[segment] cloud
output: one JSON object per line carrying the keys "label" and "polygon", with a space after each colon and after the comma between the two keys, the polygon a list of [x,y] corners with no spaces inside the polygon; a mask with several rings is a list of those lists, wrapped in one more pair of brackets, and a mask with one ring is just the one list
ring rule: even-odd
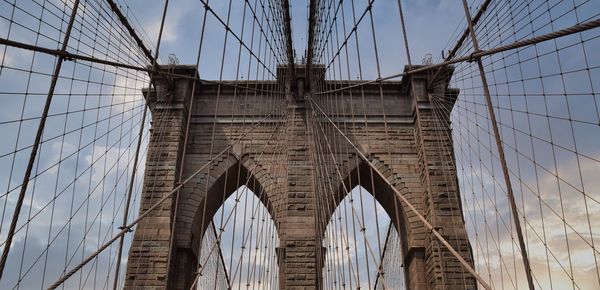
{"label": "cloud", "polygon": [[[340,203],[332,215],[326,230],[323,245],[325,249],[325,266],[323,270],[323,277],[339,284],[356,285],[359,276],[361,288],[368,289],[369,285],[374,286],[377,272],[377,267],[381,265],[381,253],[383,249],[391,219],[369,191],[360,186],[356,186]],[[388,257],[385,261],[396,258],[401,261],[401,251],[394,251],[395,256]],[[397,278],[403,281],[403,277],[395,277],[392,272],[384,280],[391,281]],[[338,273],[344,272],[343,280]],[[349,266],[353,270],[348,270]],[[395,233],[395,229],[391,230]],[[382,267],[386,267],[385,263]]]}
{"label": "cloud", "polygon": [[[585,276],[591,274],[595,276],[597,255],[592,248],[592,239],[598,240],[600,228],[594,217],[600,216],[600,206],[597,202],[600,185],[597,178],[588,178],[598,173],[598,163],[584,157],[574,155],[559,155],[557,169],[549,172],[535,167],[526,167],[521,163],[520,176],[511,175],[526,240],[528,252],[532,264],[534,276],[543,289],[549,288],[551,284],[556,288],[571,287],[571,276],[581,289],[594,288],[598,281]],[[464,166],[465,170],[459,172],[463,197],[467,202],[463,204],[467,221],[467,227],[475,254],[477,268],[482,276],[487,278],[497,287],[501,285],[519,285],[525,282],[524,272],[515,230],[508,209],[507,198],[503,189],[502,176],[498,176],[495,183],[486,182],[493,179],[488,171],[497,165],[491,166],[485,159],[476,159],[488,168],[481,171],[459,164],[459,168]],[[593,157],[599,156],[600,152],[588,153]],[[510,167],[514,174],[518,168]],[[586,197],[580,192],[585,188]]]}
{"label": "cloud", "polygon": [[[167,12],[166,19],[162,35],[162,44],[166,44],[173,43],[180,39],[180,34],[186,30],[186,26],[190,24],[190,19],[195,19],[192,15],[200,13],[201,9],[191,9],[192,7],[197,8],[201,8],[199,1],[185,0],[170,3]],[[145,13],[135,13],[140,20],[142,27],[153,42],[157,40],[159,35],[164,4],[164,1],[154,0],[138,4],[131,2],[127,3],[134,9],[145,9]],[[179,46],[183,43],[180,40]]]}
{"label": "cloud", "polygon": [[3,66],[8,66],[10,67],[14,65],[14,59],[6,52],[6,48],[3,48],[5,49],[1,51],[4,52],[0,54],[0,64],[1,62]]}

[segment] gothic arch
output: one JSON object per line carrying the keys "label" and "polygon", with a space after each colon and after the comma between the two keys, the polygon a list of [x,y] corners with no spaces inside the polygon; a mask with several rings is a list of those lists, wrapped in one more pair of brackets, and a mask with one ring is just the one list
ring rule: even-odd
{"label": "gothic arch", "polygon": [[424,245],[414,238],[424,233],[424,229],[420,221],[414,221],[414,214],[408,208],[397,196],[395,192],[387,181],[389,180],[394,188],[409,199],[412,193],[402,179],[402,175],[393,172],[391,168],[377,157],[369,155],[369,160],[378,171],[385,175],[386,179],[382,178],[377,172],[371,170],[371,165],[357,155],[351,154],[345,171],[339,173],[345,178],[334,189],[330,198],[333,202],[323,207],[324,211],[321,229],[321,237],[325,236],[325,231],[335,211],[350,191],[359,185],[371,194],[388,215],[394,228],[398,233],[401,243],[402,262],[404,266],[404,279],[409,290],[421,283],[420,278],[413,273],[425,273],[425,254]]}
{"label": "gothic arch", "polygon": [[177,264],[171,270],[169,280],[179,284],[174,289],[188,289],[192,282],[197,263],[198,251],[201,242],[215,214],[227,199],[241,187],[245,186],[256,195],[273,219],[279,233],[279,224],[271,198],[276,190],[276,184],[268,172],[250,156],[246,154],[239,158],[232,153],[219,158],[213,164],[209,174],[201,174],[193,180],[181,191],[176,230],[175,234],[176,238],[175,260]]}
{"label": "gothic arch", "polygon": [[192,234],[191,247],[197,246],[208,226],[211,219],[224,202],[239,188],[245,185],[253,192],[266,208],[275,221],[277,227],[278,226],[277,217],[275,213],[275,205],[270,201],[275,189],[275,184],[273,179],[262,166],[253,160],[248,154],[244,155],[240,158],[231,154],[214,167],[211,173],[207,191],[205,190],[207,179],[201,177],[196,180],[192,195],[202,195],[197,198],[189,200],[185,206],[193,210],[193,217],[190,230]]}
{"label": "gothic arch", "polygon": [[[382,207],[388,215],[395,228],[403,241],[407,241],[408,232],[412,231],[412,224],[408,222],[406,215],[407,209],[399,199],[394,191],[385,180],[374,171],[371,173],[370,166],[365,160],[360,160],[357,165],[352,167],[346,172],[343,182],[339,184],[336,191],[332,193],[332,203],[324,207],[325,211],[322,229],[325,229],[332,215],[342,201],[347,196],[348,192],[361,185],[368,193],[373,195],[375,199]],[[391,169],[381,162],[378,162],[378,171],[393,175]],[[394,185],[401,193],[405,194],[408,190],[402,181],[397,181]],[[408,247],[407,242],[404,242],[404,251],[408,251]]]}

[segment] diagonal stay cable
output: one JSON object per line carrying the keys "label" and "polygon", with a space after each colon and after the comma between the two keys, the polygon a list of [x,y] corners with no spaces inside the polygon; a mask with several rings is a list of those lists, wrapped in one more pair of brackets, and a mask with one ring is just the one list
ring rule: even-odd
{"label": "diagonal stay cable", "polygon": [[144,43],[141,39],[137,34],[134,29],[129,22],[126,17],[119,8],[116,3],[112,0],[106,0],[112,10],[117,16],[119,20],[125,27],[136,42],[139,47],[143,52],[146,57],[153,63],[156,61],[157,56],[152,56],[152,52],[146,47]]}
{"label": "diagonal stay cable", "polygon": [[531,45],[550,40],[600,27],[600,19],[595,19],[560,30],[542,35],[500,46],[486,50],[480,50],[469,55],[435,64],[424,66],[400,73],[390,75],[372,80],[358,82],[354,84],[344,87],[326,91],[315,93],[315,95],[321,95],[350,89],[384,81],[396,78],[426,71],[436,68],[442,67],[453,64],[464,62],[469,62],[481,57],[493,55],[498,53]]}
{"label": "diagonal stay cable", "polygon": [[[265,92],[265,93],[272,92],[267,90],[263,90],[247,86],[232,84],[226,81],[218,81],[203,79],[186,75],[162,71],[158,71],[152,68],[152,66],[146,67],[117,62],[89,56],[48,48],[38,46],[16,41],[0,37],[0,45],[15,47],[21,49],[33,51],[55,56],[62,57],[66,60],[71,61],[77,61],[77,60],[100,64],[108,65],[120,68],[129,69],[168,76],[176,77],[184,79],[188,79],[197,80],[203,83],[217,84],[221,84],[225,86],[230,86],[242,89]],[[242,41],[243,47],[248,48],[247,44]],[[263,64],[261,60],[259,64]]]}

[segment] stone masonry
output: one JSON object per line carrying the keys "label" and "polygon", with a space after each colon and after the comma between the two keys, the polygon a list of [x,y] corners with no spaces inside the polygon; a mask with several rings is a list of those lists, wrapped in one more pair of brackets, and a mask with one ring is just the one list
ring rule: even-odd
{"label": "stone masonry", "polygon": [[[346,142],[331,131],[325,132],[332,141],[336,164],[316,160],[314,151],[324,146],[312,137],[315,122],[321,122],[304,96],[310,92],[303,65],[296,65],[297,86],[289,86],[283,76],[285,66],[278,69],[279,81],[250,81],[218,84],[197,82],[194,97],[192,93],[193,80],[162,74],[154,78],[155,90],[144,92],[152,113],[151,139],[149,144],[141,204],[142,212],[173,190],[181,176],[185,179],[229,146],[254,124],[278,107],[286,114],[272,118],[253,129],[252,136],[236,144],[216,159],[200,174],[138,224],[130,250],[125,281],[125,289],[189,289],[196,271],[199,244],[212,216],[235,190],[245,184],[259,197],[275,221],[280,241],[277,251],[280,289],[321,289],[321,266],[325,255],[321,241],[330,216],[345,196],[345,191],[360,184],[373,194],[389,215],[403,242],[403,261],[408,289],[476,289],[475,281],[397,197],[390,184],[403,194],[471,264],[473,260],[464,225],[454,164],[448,112],[441,115],[433,110],[430,101],[430,94],[442,94],[449,100],[455,99],[459,92],[448,87],[449,77],[432,83],[432,72],[423,72],[402,80],[368,84],[327,98],[344,108],[323,108],[368,158],[386,178],[378,177]],[[159,68],[180,75],[194,76],[196,67],[178,65]],[[280,91],[282,86],[297,88],[286,96],[256,93],[242,87],[255,87],[263,90]],[[286,140],[273,140],[272,134],[283,131]],[[174,241],[171,250],[171,267],[167,269],[170,239]],[[324,87],[341,85],[335,82],[320,80]],[[185,131],[188,120],[190,125],[184,153]],[[325,179],[333,183],[331,187],[322,186]],[[319,170],[327,167],[328,177]],[[449,67],[445,75],[452,75]]]}

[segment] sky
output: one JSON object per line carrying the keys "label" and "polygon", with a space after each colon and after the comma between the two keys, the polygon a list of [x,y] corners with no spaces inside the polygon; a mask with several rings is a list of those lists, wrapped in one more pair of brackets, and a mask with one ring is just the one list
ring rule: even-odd
{"label": "sky", "polygon": [[[598,239],[600,208],[599,96],[600,84],[600,38],[598,29],[498,55],[484,60],[515,191],[538,285],[544,289],[591,289],[599,286],[595,259],[600,258],[589,245]],[[29,187],[11,257],[0,288],[40,289],[99,246],[99,242],[113,235],[121,217],[144,104],[141,89],[148,86],[147,73],[68,61],[63,66],[44,135],[44,141],[34,168],[35,179]],[[482,94],[481,83],[474,63],[457,64],[451,86],[461,89],[461,95],[451,114],[455,152],[467,228],[475,252],[477,269],[498,288],[517,288],[524,280],[500,167]],[[0,135],[5,137],[0,144],[0,185],[7,193],[0,197],[2,221],[0,240],[4,240],[48,88],[56,57],[0,45]],[[494,1],[483,26],[477,28],[481,47],[485,49],[556,30],[599,17],[600,3],[591,0],[531,1]],[[380,70],[378,74],[371,32],[367,24],[361,24],[357,30],[358,44],[350,41],[350,79],[373,79],[402,72],[407,62],[396,1],[374,1],[373,15]],[[413,64],[419,64],[430,53],[434,62],[439,62],[466,26],[462,4],[455,0],[402,1]],[[65,27],[71,1],[51,0],[2,0],[0,4],[0,37],[56,49]],[[84,1],[77,17],[87,20],[74,30],[70,51],[140,66],[149,64],[122,31],[109,29],[116,24],[97,11],[101,1]],[[213,17],[208,17],[198,70],[201,78],[213,80],[254,79],[273,79],[274,75],[245,68],[251,56],[230,36],[225,43],[223,26]],[[203,4],[197,0],[170,1],[160,48],[160,63],[167,63],[170,55],[175,55],[180,64],[196,64],[204,12]],[[122,9],[151,50],[155,50],[163,4],[161,0],[119,0]],[[115,246],[67,284],[66,288],[110,288],[106,274],[114,265]],[[294,49],[299,60],[306,50],[308,2],[290,0]],[[248,27],[242,37],[243,1],[233,1],[229,23],[232,30],[247,43],[252,42]],[[229,1],[212,0],[209,6],[226,21]],[[345,2],[346,28],[350,32],[350,2]],[[357,48],[361,50],[362,76],[357,72]],[[261,58],[273,69],[277,62],[266,54]],[[472,44],[468,41],[460,55],[467,55]],[[133,192],[139,193],[141,180],[138,175]],[[355,0],[358,12],[367,2]],[[142,154],[147,145],[147,131],[143,139]],[[470,1],[472,10],[482,1]],[[138,214],[134,205],[129,220]],[[332,56],[327,55],[319,60],[326,63]],[[573,276],[578,284],[572,284],[568,276]],[[259,43],[254,42],[251,46],[256,51]],[[17,282],[19,276],[26,276],[21,283]],[[327,77],[334,78],[331,69]],[[133,203],[140,202],[136,194]]]}

